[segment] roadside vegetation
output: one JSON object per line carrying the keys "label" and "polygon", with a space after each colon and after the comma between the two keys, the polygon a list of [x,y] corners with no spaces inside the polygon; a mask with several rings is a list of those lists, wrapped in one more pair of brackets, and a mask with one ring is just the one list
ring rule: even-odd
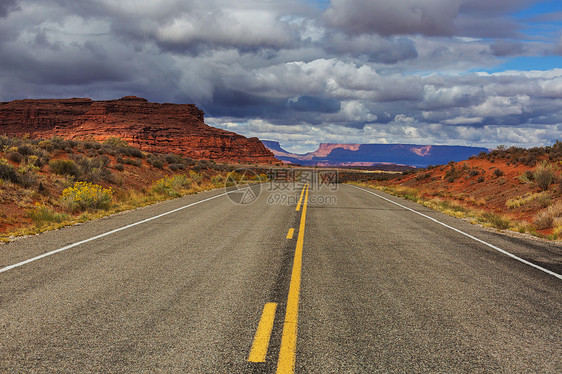
{"label": "roadside vegetation", "polygon": [[456,217],[501,230],[511,230],[553,240],[562,240],[562,143],[558,141],[552,146],[528,149],[499,147],[491,152],[483,153],[468,160],[406,171],[400,175],[374,181],[355,183],[384,191]]}
{"label": "roadside vegetation", "polygon": [[[205,160],[196,160],[174,154],[157,154],[147,153],[129,145],[120,138],[109,138],[103,142],[66,140],[61,138],[41,139],[20,138],[0,136],[0,241],[7,242],[18,236],[38,233],[140,207],[164,200],[215,188],[224,187],[227,176],[239,166]],[[264,170],[255,169],[261,173],[254,182],[267,180]],[[237,178],[235,172],[230,178]]]}

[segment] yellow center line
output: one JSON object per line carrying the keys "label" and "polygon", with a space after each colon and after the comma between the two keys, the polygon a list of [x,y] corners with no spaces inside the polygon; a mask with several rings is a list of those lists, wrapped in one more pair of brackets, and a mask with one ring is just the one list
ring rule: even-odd
{"label": "yellow center line", "polygon": [[292,239],[294,234],[294,228],[290,228],[286,237],[286,239]]}
{"label": "yellow center line", "polygon": [[298,307],[300,290],[303,246],[308,196],[308,183],[303,190],[303,193],[306,188],[306,195],[304,201],[297,241],[289,291],[283,329],[282,338],[277,367],[277,373],[281,374],[290,373],[294,373],[297,336],[298,314]]}
{"label": "yellow center line", "polygon": [[296,209],[296,211],[300,211],[301,206],[303,199],[303,197],[306,187],[307,189],[308,183],[306,183],[301,192],[301,193]]}
{"label": "yellow center line", "polygon": [[267,352],[272,331],[277,303],[266,303],[263,310],[262,314],[254,339],[250,352],[248,360],[250,362],[265,362]]}

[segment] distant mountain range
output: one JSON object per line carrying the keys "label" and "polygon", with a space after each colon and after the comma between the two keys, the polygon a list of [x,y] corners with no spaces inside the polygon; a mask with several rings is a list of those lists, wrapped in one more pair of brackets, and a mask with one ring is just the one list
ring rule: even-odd
{"label": "distant mountain range", "polygon": [[368,167],[387,164],[406,165],[417,167],[425,167],[429,165],[445,164],[451,161],[462,161],[481,152],[488,152],[488,148],[461,146],[426,145],[402,144],[353,144],[321,143],[318,150],[304,154],[294,154],[283,149],[277,141],[265,141],[261,142],[279,159],[287,163],[299,164],[305,166],[349,166]]}

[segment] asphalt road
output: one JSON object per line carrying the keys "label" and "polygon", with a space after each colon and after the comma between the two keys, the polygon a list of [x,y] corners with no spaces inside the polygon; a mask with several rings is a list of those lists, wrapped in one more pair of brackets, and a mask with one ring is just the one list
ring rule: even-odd
{"label": "asphalt road", "polygon": [[[534,240],[515,238],[495,233],[379,192],[375,195],[348,184],[326,189],[264,185],[255,203],[238,205],[220,191],[210,191],[0,246],[0,373],[153,373],[260,373],[265,372],[332,373],[562,373],[562,279],[547,272],[562,273],[562,246]],[[64,250],[12,268],[8,267],[58,249]],[[543,271],[497,251],[504,250],[547,271]],[[304,200],[296,212],[297,201],[302,194]],[[260,348],[265,362],[260,362]]]}

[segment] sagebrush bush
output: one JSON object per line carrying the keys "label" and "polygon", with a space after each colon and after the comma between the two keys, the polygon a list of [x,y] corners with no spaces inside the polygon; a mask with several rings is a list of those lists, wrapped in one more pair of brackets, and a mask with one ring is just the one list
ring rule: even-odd
{"label": "sagebrush bush", "polygon": [[18,152],[16,151],[12,151],[8,153],[8,159],[16,163],[20,163],[23,159],[25,157]]}
{"label": "sagebrush bush", "polygon": [[15,183],[20,183],[21,181],[20,175],[17,172],[14,166],[9,163],[6,159],[2,158],[0,158],[0,179],[8,181]]}
{"label": "sagebrush bush", "polygon": [[75,182],[73,186],[65,188],[61,195],[61,202],[68,210],[73,212],[82,211],[89,209],[108,209],[111,205],[113,195],[113,191],[111,188],[107,189],[99,185],[88,182]]}
{"label": "sagebrush bush", "polygon": [[56,174],[63,175],[78,177],[82,174],[79,165],[73,161],[68,159],[60,159],[56,160],[49,161],[49,167],[52,172]]}
{"label": "sagebrush bush", "polygon": [[556,166],[545,161],[543,161],[536,167],[532,174],[534,181],[540,189],[544,191],[548,190],[551,184],[555,182],[557,169]]}

